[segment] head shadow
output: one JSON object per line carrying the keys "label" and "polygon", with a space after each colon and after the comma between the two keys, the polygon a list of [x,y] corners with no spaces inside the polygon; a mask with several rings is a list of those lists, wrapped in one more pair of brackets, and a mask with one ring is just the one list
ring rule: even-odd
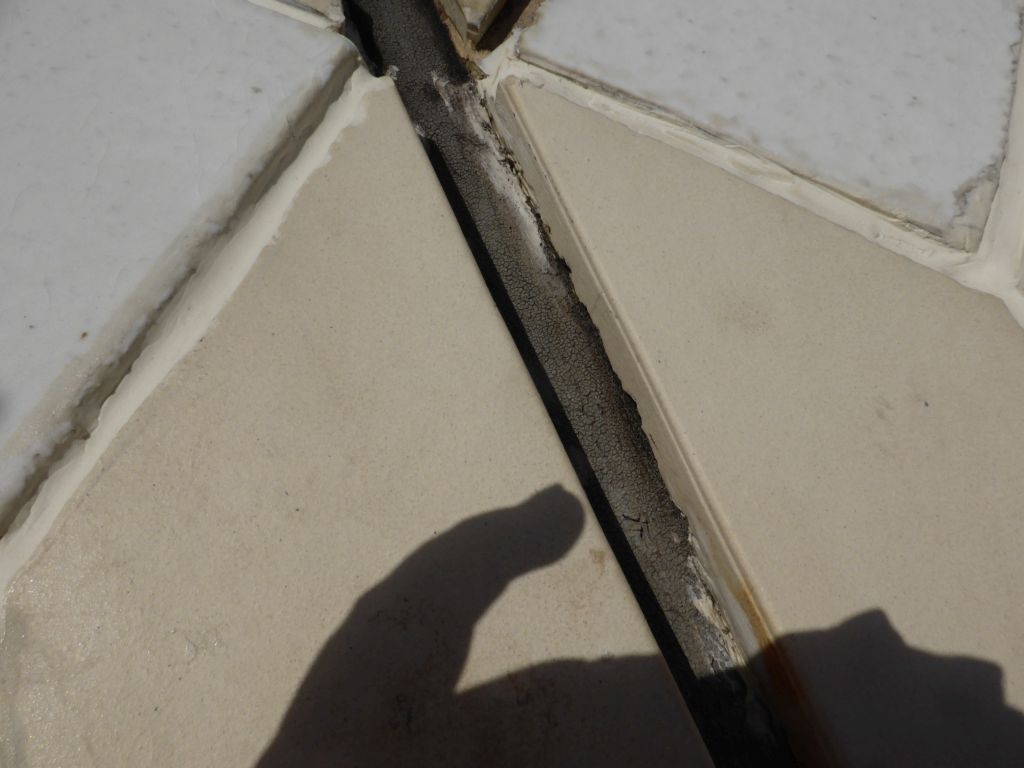
{"label": "head shadow", "polygon": [[[554,486],[515,506],[470,517],[419,547],[357,601],[312,664],[256,768],[360,766],[588,766],[593,768],[710,765],[662,656],[658,655],[617,656],[594,661],[558,659],[515,670],[466,690],[457,690],[478,621],[515,578],[559,561],[581,537],[585,517],[578,499]],[[748,728],[764,746],[750,753],[751,734],[709,733],[711,751],[719,766],[791,765],[786,736],[802,764],[894,766],[1024,766],[1024,717],[1005,702],[1000,667],[978,659],[935,655],[907,645],[881,611],[869,611],[830,629],[784,635],[752,659],[746,667],[699,680],[686,694],[691,706],[700,707],[744,679],[760,680],[786,737],[771,732],[749,693],[738,693],[749,709]],[[522,633],[546,632],[526,620]],[[564,626],[559,631],[600,631]]]}
{"label": "head shadow", "polygon": [[[682,700],[660,656],[648,655],[609,658],[598,661],[558,660],[514,670],[468,690],[456,691],[477,621],[515,578],[562,559],[583,532],[584,512],[579,500],[560,487],[550,487],[517,506],[473,516],[418,547],[382,581],[361,597],[315,659],[272,740],[257,764],[259,768],[342,766],[565,766],[680,765],[679,750],[700,746],[679,724],[686,715]],[[543,632],[545,628],[522,624],[522,633]]]}
{"label": "head shadow", "polygon": [[992,662],[970,657],[934,654],[908,645],[880,609],[861,613],[830,629],[784,635],[748,664],[755,677],[766,682],[776,715],[786,724],[794,751],[807,763],[865,766],[927,766],[933,768],[960,766],[1024,766],[1024,715],[1006,702],[1002,669]]}

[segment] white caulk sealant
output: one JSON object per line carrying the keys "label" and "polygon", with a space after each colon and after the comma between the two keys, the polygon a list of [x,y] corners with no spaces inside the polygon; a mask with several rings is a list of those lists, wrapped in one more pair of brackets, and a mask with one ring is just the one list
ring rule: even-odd
{"label": "white caulk sealant", "polygon": [[224,244],[221,250],[191,279],[158,324],[152,340],[112,396],[105,403],[91,435],[74,446],[42,486],[23,523],[0,540],[0,589],[5,594],[12,579],[35,553],[62,510],[128,420],[182,358],[196,345],[238,288],[266,246],[273,242],[293,203],[306,181],[329,161],[331,147],[346,129],[360,124],[367,117],[366,97],[393,86],[390,80],[375,78],[360,68],[351,77],[341,97],[330,108],[297,157]]}
{"label": "white caulk sealant", "polygon": [[550,92],[580,106],[591,109],[637,133],[683,150],[757,187],[808,210],[883,247],[941,273],[974,290],[994,296],[1003,301],[1019,325],[1024,326],[1024,294],[1021,289],[1024,251],[1024,83],[1016,79],[1004,160],[991,210],[976,254],[952,248],[921,229],[872,208],[749,151],[626,100],[621,94],[609,94],[517,58],[517,47],[521,29],[517,31],[477,64],[485,74],[480,86],[492,104],[502,81],[509,77]]}

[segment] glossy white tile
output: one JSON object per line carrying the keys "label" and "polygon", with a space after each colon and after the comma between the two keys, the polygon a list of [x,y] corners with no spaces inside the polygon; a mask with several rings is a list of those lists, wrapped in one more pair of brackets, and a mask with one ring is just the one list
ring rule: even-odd
{"label": "glossy white tile", "polygon": [[355,52],[349,41],[241,0],[99,0],[92,2],[14,0],[0,4],[0,314],[0,505],[18,491],[26,472],[73,423],[71,409],[120,353],[209,241],[223,231],[244,193],[295,129],[301,114],[339,68],[355,65]]}
{"label": "glossy white tile", "polygon": [[792,0],[700,2],[584,0],[548,0],[541,7],[537,23],[522,35],[522,57],[604,84],[759,153],[879,209],[933,231],[958,248],[975,249],[984,226],[1003,157],[1020,37],[1020,8],[1010,0],[981,0],[975,3],[914,1],[823,2]]}

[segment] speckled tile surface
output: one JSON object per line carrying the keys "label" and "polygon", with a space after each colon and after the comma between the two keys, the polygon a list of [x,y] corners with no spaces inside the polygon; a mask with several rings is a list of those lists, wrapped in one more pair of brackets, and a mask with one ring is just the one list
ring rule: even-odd
{"label": "speckled tile surface", "polygon": [[339,67],[355,61],[354,47],[337,35],[318,30],[242,0],[99,0],[87,4],[12,0],[0,6],[0,316],[0,506],[17,491],[35,453],[44,453],[68,426],[69,409],[91,385],[98,370],[118,354],[186,268],[200,245],[223,229],[240,197],[276,149],[290,135],[301,112]]}
{"label": "speckled tile surface", "polygon": [[1020,381],[1024,380],[1024,332],[1000,301],[965,288],[694,157],[539,88],[506,79],[499,94],[501,119],[560,255],[568,261],[576,290],[592,315],[625,389],[634,397],[673,499],[689,516],[710,574],[754,669],[776,695],[777,712],[818,727],[806,741],[820,738],[841,765],[1014,765],[1024,760],[1024,476],[1019,469],[1024,442]]}
{"label": "speckled tile surface", "polygon": [[1020,32],[1018,4],[1007,0],[980,0],[974,3],[923,0],[823,3],[812,0],[773,0],[753,4],[739,0],[716,2],[545,0],[536,23],[521,38],[521,52],[526,59],[599,82],[656,106],[712,133],[738,143],[880,209],[941,234],[956,247],[976,248],[986,217],[1003,152]]}
{"label": "speckled tile surface", "polygon": [[0,758],[5,766],[310,766],[551,766],[582,765],[709,766],[706,752],[486,286],[390,79],[384,77],[347,108],[352,119],[327,144],[279,229],[210,326],[108,444],[6,596],[0,663]]}

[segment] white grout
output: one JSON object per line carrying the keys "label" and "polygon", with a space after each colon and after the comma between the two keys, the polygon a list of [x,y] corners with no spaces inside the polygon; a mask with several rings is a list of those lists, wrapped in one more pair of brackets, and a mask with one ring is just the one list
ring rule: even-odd
{"label": "white grout", "polygon": [[879,245],[950,277],[966,287],[1000,298],[1020,325],[1024,328],[1024,296],[1021,289],[1024,236],[1024,87],[1019,77],[1016,83],[1006,151],[996,192],[977,253],[954,249],[916,226],[872,208],[829,187],[795,173],[773,161],[683,123],[679,119],[626,100],[624,95],[607,93],[516,57],[517,38],[511,37],[478,64],[485,73],[481,86],[487,98],[493,102],[499,85],[505,78],[514,78],[563,97],[573,103],[594,110],[640,134],[686,151],[753,185],[812,212]]}
{"label": "white grout", "polygon": [[329,108],[323,120],[304,145],[295,161],[284,171],[275,185],[264,195],[234,233],[223,237],[219,251],[188,283],[155,328],[153,337],[131,370],[104,405],[91,435],[74,446],[41,488],[23,523],[0,540],[0,591],[5,592],[13,578],[35,553],[62,511],[124,425],[175,366],[194,347],[245,278],[261,253],[274,239],[305,182],[329,161],[331,147],[346,129],[362,122],[367,114],[365,99],[369,94],[394,86],[388,78],[376,79],[363,69],[356,69],[338,100]]}
{"label": "white grout", "polygon": [[247,0],[252,4],[281,14],[292,19],[309,24],[320,29],[331,30],[338,28],[339,22],[332,20],[313,11],[303,9],[280,0]]}

